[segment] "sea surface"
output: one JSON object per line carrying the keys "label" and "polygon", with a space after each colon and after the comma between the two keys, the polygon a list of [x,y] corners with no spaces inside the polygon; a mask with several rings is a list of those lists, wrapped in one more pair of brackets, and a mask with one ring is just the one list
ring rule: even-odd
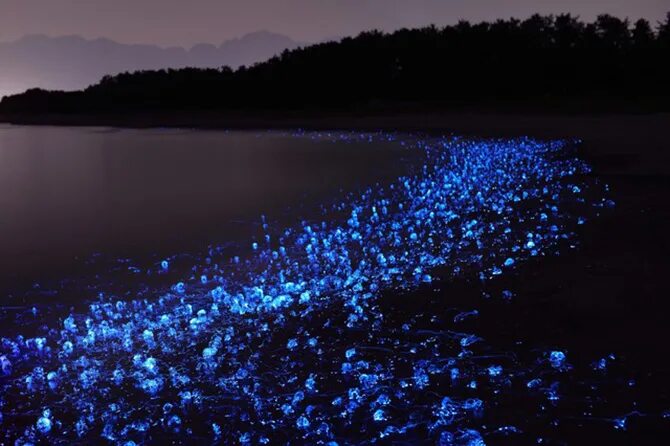
{"label": "sea surface", "polygon": [[296,139],[288,133],[164,129],[148,130],[54,127],[28,127],[0,125],[0,290],[12,291],[12,287],[39,284],[41,280],[77,274],[85,262],[96,254],[141,260],[150,257],[204,249],[208,244],[233,241],[250,234],[260,223],[261,214],[280,221],[313,215],[324,198],[397,176],[407,168],[413,155],[396,144],[352,142],[338,144],[306,138]]}

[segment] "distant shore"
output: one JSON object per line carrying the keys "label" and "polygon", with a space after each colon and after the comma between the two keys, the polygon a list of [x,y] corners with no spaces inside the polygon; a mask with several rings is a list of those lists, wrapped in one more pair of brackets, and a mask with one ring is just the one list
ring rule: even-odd
{"label": "distant shore", "polygon": [[391,131],[402,131],[492,137],[578,138],[584,141],[584,155],[601,174],[670,175],[670,113],[638,114],[624,114],[588,113],[572,114],[564,113],[492,112],[462,111],[458,112],[364,113],[275,113],[235,114],[215,112],[194,112],[80,115],[76,114],[0,115],[0,123],[20,125],[87,126],[130,128],[181,128],[246,130],[277,129]]}

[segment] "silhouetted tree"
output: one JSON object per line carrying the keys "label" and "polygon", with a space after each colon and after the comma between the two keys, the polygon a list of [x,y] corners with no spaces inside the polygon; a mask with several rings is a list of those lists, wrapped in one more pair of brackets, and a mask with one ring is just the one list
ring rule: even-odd
{"label": "silhouetted tree", "polygon": [[660,46],[667,48],[670,48],[670,12],[667,12],[666,18],[664,22],[660,22],[658,26],[658,36],[657,38]]}
{"label": "silhouetted tree", "polygon": [[605,48],[610,48],[621,49],[626,48],[630,45],[631,41],[629,26],[629,22],[627,19],[623,20],[607,14],[603,14],[598,16],[595,23],[597,31],[599,35],[601,43]]}
{"label": "silhouetted tree", "polygon": [[640,19],[635,22],[632,32],[632,36],[633,44],[636,48],[647,48],[651,47],[654,42],[654,34],[650,24],[646,19]]}
{"label": "silhouetted tree", "polygon": [[584,25],[575,17],[569,14],[561,14],[556,17],[552,28],[546,31],[551,34],[552,34],[556,45],[560,48],[567,49],[576,47],[583,44]]}
{"label": "silhouetted tree", "polygon": [[520,24],[520,31],[529,46],[536,48],[540,48],[544,49],[552,47],[554,44],[554,37],[552,33],[554,26],[554,20],[553,16],[542,16],[538,14],[534,14]]}

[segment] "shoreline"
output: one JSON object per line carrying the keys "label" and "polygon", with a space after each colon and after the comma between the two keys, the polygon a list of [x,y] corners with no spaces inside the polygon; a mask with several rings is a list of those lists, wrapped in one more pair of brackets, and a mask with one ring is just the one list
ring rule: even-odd
{"label": "shoreline", "polygon": [[0,115],[0,124],[46,126],[102,127],[138,129],[163,128],[177,128],[211,130],[289,130],[293,129],[320,130],[399,131],[486,137],[513,137],[526,136],[544,139],[581,139],[584,156],[600,174],[661,175],[670,175],[670,113],[637,114],[633,113],[585,113],[571,114],[563,112],[503,112],[487,111],[376,113],[370,112],[332,113],[228,113],[200,112],[111,114],[82,115],[78,114],[22,115]]}

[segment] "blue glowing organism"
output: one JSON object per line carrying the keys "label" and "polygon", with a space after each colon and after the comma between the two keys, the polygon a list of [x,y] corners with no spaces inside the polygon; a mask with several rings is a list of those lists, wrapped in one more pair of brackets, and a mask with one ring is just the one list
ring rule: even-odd
{"label": "blue glowing organism", "polygon": [[602,358],[598,360],[593,366],[594,369],[603,371],[606,370],[608,365],[607,360],[606,358]]}
{"label": "blue glowing organism", "polygon": [[158,394],[162,387],[162,380],[159,378],[151,378],[149,379],[145,379],[140,382],[140,386],[142,390],[151,396]]}
{"label": "blue glowing organism", "polygon": [[423,368],[415,368],[414,374],[413,376],[415,384],[417,388],[422,389],[426,387],[428,385],[429,381],[429,377],[428,375]]}
{"label": "blue glowing organism", "polygon": [[530,389],[534,389],[539,387],[542,383],[541,379],[535,378],[537,379],[533,379],[527,382],[526,386]]}
{"label": "blue glowing organism", "polygon": [[596,370],[603,371],[607,370],[608,367],[610,362],[615,360],[616,356],[613,354],[609,354],[607,357],[601,358],[592,365],[592,367]]}
{"label": "blue glowing organism", "polygon": [[467,429],[460,435],[458,439],[460,443],[465,446],[486,446],[486,445],[481,435],[477,430]]}
{"label": "blue glowing organism", "polygon": [[503,370],[501,366],[497,365],[495,366],[489,366],[487,370],[490,377],[497,377],[501,375]]}
{"label": "blue glowing organism", "polygon": [[64,329],[71,332],[76,332],[77,330],[77,326],[74,319],[72,315],[69,315],[63,322]]}
{"label": "blue glowing organism", "polygon": [[553,382],[546,390],[545,388],[545,393],[547,398],[550,402],[555,403],[560,399],[560,396],[558,392],[559,390],[559,383],[557,382]]}
{"label": "blue glowing organism", "polygon": [[363,389],[367,390],[371,390],[375,388],[378,382],[378,377],[374,374],[370,374],[362,373],[359,377],[359,381]]}
{"label": "blue glowing organism", "polygon": [[144,360],[143,366],[146,371],[153,374],[157,372],[157,363],[155,358],[151,357],[148,358]]}
{"label": "blue glowing organism", "polygon": [[473,311],[462,312],[456,315],[453,319],[454,323],[458,323],[470,318],[476,317],[479,313],[479,311],[477,310],[471,310]]}
{"label": "blue glowing organism", "polygon": [[45,435],[49,433],[52,429],[52,422],[50,416],[50,411],[47,409],[43,411],[42,416],[37,420],[36,424],[36,428],[38,432]]}
{"label": "blue glowing organism", "polygon": [[63,343],[63,353],[65,353],[65,355],[70,355],[74,349],[74,345],[70,341],[66,341],[64,342]]}
{"label": "blue glowing organism", "polygon": [[391,400],[389,396],[385,394],[381,394],[374,403],[375,406],[385,406],[389,404],[390,404]]}
{"label": "blue glowing organism", "polygon": [[154,336],[153,331],[149,329],[145,329],[142,334],[143,339],[147,344],[152,345],[154,342]]}
{"label": "blue glowing organism", "polygon": [[468,347],[478,341],[479,339],[477,336],[473,335],[469,335],[462,337],[460,340],[460,344],[463,348]]}
{"label": "blue glowing organism", "polygon": [[460,410],[460,406],[449,397],[444,397],[441,402],[438,411],[437,409],[437,414],[440,419],[440,424],[450,425],[458,415]]}
{"label": "blue glowing organism", "polygon": [[566,357],[565,353],[561,351],[551,351],[549,355],[549,361],[552,367],[558,369],[562,368],[565,365]]}
{"label": "blue glowing organism", "polygon": [[287,416],[295,412],[292,405],[288,404],[283,404],[281,407],[281,411]]}
{"label": "blue glowing organism", "polygon": [[304,400],[305,396],[304,392],[300,390],[295,393],[292,400],[292,405],[294,406],[298,404],[300,402]]}
{"label": "blue glowing organism", "polygon": [[305,291],[300,294],[299,304],[305,304],[309,302],[311,298],[310,292],[309,291]]}
{"label": "blue glowing organism", "polygon": [[182,422],[181,418],[177,415],[173,415],[169,417],[167,422],[167,426],[173,430],[173,431],[178,432],[182,423]]}
{"label": "blue glowing organism", "polygon": [[463,402],[463,407],[466,411],[470,411],[474,413],[481,411],[483,406],[483,402],[479,399],[475,398],[471,398],[466,400]]}
{"label": "blue glowing organism", "polygon": [[316,388],[316,382],[314,376],[315,375],[310,375],[305,382],[305,388],[309,390],[310,392],[314,392]]}
{"label": "blue glowing organism", "polygon": [[617,418],[613,420],[613,422],[615,429],[622,430],[626,430],[627,424],[627,417],[623,417]]}
{"label": "blue glowing organism", "polygon": [[12,364],[10,360],[5,355],[1,355],[0,358],[0,371],[1,369],[3,375],[7,376],[11,374],[12,368]]}
{"label": "blue glowing organism", "polygon": [[308,429],[311,423],[310,423],[309,419],[304,416],[301,416],[297,419],[296,424],[298,428],[304,430]]}
{"label": "blue glowing organism", "polygon": [[446,431],[442,431],[439,436],[437,444],[439,446],[456,446],[454,435],[450,432]]}

